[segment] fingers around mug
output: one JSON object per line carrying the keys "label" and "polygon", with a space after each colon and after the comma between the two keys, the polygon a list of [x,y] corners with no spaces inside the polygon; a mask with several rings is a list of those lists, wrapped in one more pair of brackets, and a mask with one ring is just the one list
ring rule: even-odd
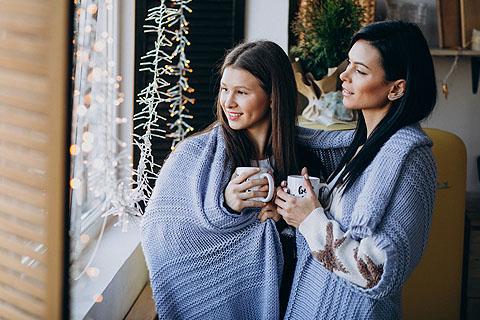
{"label": "fingers around mug", "polygon": [[281,208],[282,207],[277,207],[277,213],[285,219],[285,216],[287,216],[287,211]]}
{"label": "fingers around mug", "polygon": [[295,199],[295,197],[287,193],[282,187],[278,187],[276,191],[277,198],[279,197],[284,201],[289,201],[293,199]]}
{"label": "fingers around mug", "polygon": [[274,201],[277,206],[277,211],[279,208],[283,209],[287,206],[287,202],[282,199],[281,198],[277,196],[275,200],[276,201]]}
{"label": "fingers around mug", "polygon": [[251,191],[243,192],[239,194],[240,199],[245,200],[247,200],[253,198],[264,198],[266,197],[268,193],[267,192],[255,190],[256,191]]}
{"label": "fingers around mug", "polygon": [[260,172],[260,168],[251,168],[247,169],[243,172],[242,173],[235,176],[235,172],[234,174],[231,181],[235,183],[240,184],[244,182],[248,178],[251,176]]}
{"label": "fingers around mug", "polygon": [[257,190],[259,191],[268,192],[269,190],[269,186],[270,185],[266,184],[262,186]]}
{"label": "fingers around mug", "polygon": [[280,196],[279,198],[279,191],[282,190],[283,190],[283,188],[279,186],[279,188],[278,186],[275,190],[275,198],[274,203],[277,204],[277,200],[284,202],[284,198],[283,200]]}
{"label": "fingers around mug", "polygon": [[267,179],[269,187],[268,195],[267,195],[265,200],[266,202],[270,201],[273,197],[275,189],[274,191],[274,187],[275,187],[274,181],[272,175],[271,175],[267,173],[264,173],[260,176]]}
{"label": "fingers around mug", "polygon": [[301,171],[301,175],[304,176],[306,173],[308,176],[308,171],[307,167],[303,167]]}
{"label": "fingers around mug", "polygon": [[243,192],[244,191],[251,189],[254,187],[261,187],[265,185],[269,186],[268,185],[268,180],[263,178],[259,179],[252,179],[248,181],[242,182],[239,187],[239,191]]}
{"label": "fingers around mug", "polygon": [[308,194],[315,194],[313,188],[312,184],[309,178],[308,174],[304,174],[304,179],[303,184],[306,189]]}

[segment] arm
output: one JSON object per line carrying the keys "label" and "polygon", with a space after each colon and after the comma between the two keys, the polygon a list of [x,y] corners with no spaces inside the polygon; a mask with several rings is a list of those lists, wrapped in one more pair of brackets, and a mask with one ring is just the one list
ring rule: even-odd
{"label": "arm", "polygon": [[[331,131],[310,129],[301,127],[297,127],[297,137],[296,141],[298,145],[303,166],[310,168],[314,168],[319,165],[311,162],[314,161],[320,162],[324,176],[327,177],[335,170],[353,139],[353,130]],[[318,175],[313,170],[312,175]]]}
{"label": "arm", "polygon": [[[419,261],[427,240],[432,211],[435,182],[435,166],[430,151],[426,146],[412,151],[407,158],[397,181],[395,189],[385,213],[381,221],[375,228],[370,236],[360,238],[351,229],[344,233],[338,222],[325,216],[322,208],[318,208],[301,221],[299,230],[305,238],[316,261],[320,263],[333,273],[351,283],[353,288],[374,298],[381,297],[400,290],[406,280]],[[280,211],[287,223],[295,213],[291,212]],[[303,207],[298,202],[295,207]]]}

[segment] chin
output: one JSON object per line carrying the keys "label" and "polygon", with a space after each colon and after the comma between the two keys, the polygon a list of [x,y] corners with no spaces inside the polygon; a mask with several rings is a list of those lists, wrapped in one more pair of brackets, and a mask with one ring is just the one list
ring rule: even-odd
{"label": "chin", "polygon": [[344,100],[342,101],[345,108],[351,110],[351,109],[355,109],[354,106],[353,106],[349,103],[347,101],[347,104]]}
{"label": "chin", "polygon": [[231,123],[229,122],[228,124],[231,129],[236,131],[244,129],[242,126],[236,123]]}

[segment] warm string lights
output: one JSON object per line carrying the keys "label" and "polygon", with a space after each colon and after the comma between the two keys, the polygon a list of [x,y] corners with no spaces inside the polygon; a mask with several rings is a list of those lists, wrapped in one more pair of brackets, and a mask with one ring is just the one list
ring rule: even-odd
{"label": "warm string lights", "polygon": [[[171,149],[173,150],[178,142],[184,139],[194,129],[184,120],[193,118],[188,113],[187,105],[196,101],[187,95],[195,90],[189,86],[187,74],[193,71],[185,54],[185,49],[190,43],[187,38],[188,32],[188,25],[184,13],[192,10],[186,5],[192,0],[172,0],[169,6],[166,0],[161,0],[160,5],[149,10],[144,28],[145,33],[156,33],[156,39],[154,47],[143,56],[140,71],[147,72],[151,75],[151,82],[139,93],[137,102],[142,108],[134,117],[135,130],[140,130],[143,134],[134,134],[134,145],[139,148],[140,153],[138,166],[135,171],[136,181],[135,191],[138,196],[138,200],[143,199],[144,203],[149,199],[152,192],[151,182],[156,179],[160,166],[155,163],[152,153],[152,141],[155,137],[164,139],[168,137],[172,139]],[[167,120],[159,114],[161,105],[169,105],[169,114],[171,119]],[[159,122],[167,121],[168,132],[162,128]],[[176,79],[176,83],[169,83],[169,79]]]}
{"label": "warm string lights", "polygon": [[100,235],[96,240],[95,247],[86,266],[79,266],[75,264],[73,269],[76,274],[71,276],[76,280],[86,273],[90,278],[98,276],[99,270],[91,266],[105,229],[107,217],[112,215],[118,217],[118,223],[125,231],[129,221],[129,215],[138,213],[132,200],[134,197],[131,179],[132,166],[131,147],[118,137],[123,126],[127,123],[127,119],[121,116],[120,108],[125,98],[119,90],[122,79],[117,72],[117,54],[114,40],[115,0],[79,0],[76,4],[75,18],[74,57],[73,87],[72,142],[70,147],[72,176],[70,181],[71,195],[71,232],[74,258],[91,240],[86,230],[99,219],[103,220],[100,229]]}
{"label": "warm string lights", "polygon": [[173,56],[177,57],[178,62],[176,66],[170,64],[170,74],[178,77],[177,83],[166,92],[171,97],[171,101],[169,109],[172,122],[168,123],[170,131],[167,137],[172,138],[172,142],[171,149],[173,150],[178,142],[184,139],[189,132],[194,130],[185,120],[193,117],[187,114],[188,110],[186,107],[189,103],[193,105],[196,101],[187,95],[194,92],[194,89],[189,86],[187,74],[192,72],[190,66],[190,62],[186,57],[185,52],[186,46],[191,45],[187,37],[189,24],[186,20],[184,15],[185,11],[191,13],[191,9],[186,5],[192,0],[174,0],[173,2],[178,8],[178,12],[175,20],[167,25],[170,27],[176,24],[178,27],[175,31],[174,39],[177,43]]}
{"label": "warm string lights", "polygon": [[[120,108],[125,98],[119,90],[122,79],[117,72],[117,54],[114,39],[114,11],[117,4],[116,0],[74,0],[75,5],[74,70],[72,80],[74,81],[72,127],[72,143],[70,147],[72,176],[70,181],[71,197],[73,257],[77,256],[81,249],[95,241],[92,253],[84,267],[74,266],[72,277],[76,280],[85,275],[91,278],[97,278],[101,271],[92,264],[104,232],[108,216],[116,216],[119,220],[117,224],[125,231],[131,215],[140,215],[152,192],[151,182],[157,177],[160,166],[154,162],[152,151],[152,138],[172,138],[171,150],[194,129],[184,120],[193,118],[188,114],[187,106],[196,101],[187,95],[195,91],[189,86],[187,74],[191,72],[190,63],[185,54],[185,50],[188,45],[188,24],[184,14],[192,10],[186,5],[192,0],[161,0],[159,6],[149,10],[144,31],[156,33],[155,47],[143,56],[140,71],[151,72],[153,80],[139,93],[137,102],[142,108],[134,117],[135,130],[139,129],[143,134],[133,134],[133,144],[139,148],[140,155],[138,166],[134,171],[132,164],[131,149],[127,143],[119,138],[123,127],[129,120],[121,116]],[[86,232],[87,226],[102,218],[98,237],[92,237]],[[163,118],[159,112],[159,105],[167,105],[171,119]],[[102,295],[95,295],[94,300],[102,303]]]}

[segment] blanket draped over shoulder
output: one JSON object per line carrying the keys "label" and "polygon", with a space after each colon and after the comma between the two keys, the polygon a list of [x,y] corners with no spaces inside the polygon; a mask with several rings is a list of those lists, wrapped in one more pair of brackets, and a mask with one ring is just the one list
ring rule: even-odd
{"label": "blanket draped over shoulder", "polygon": [[150,279],[159,319],[279,319],[279,291],[283,265],[282,250],[277,230],[273,221],[260,223],[256,217],[258,210],[244,210],[241,215],[233,214],[225,209],[223,192],[229,180],[232,166],[227,160],[221,127],[215,127],[212,131],[187,139],[170,155],[160,172],[142,224],[142,244],[150,275]]}

